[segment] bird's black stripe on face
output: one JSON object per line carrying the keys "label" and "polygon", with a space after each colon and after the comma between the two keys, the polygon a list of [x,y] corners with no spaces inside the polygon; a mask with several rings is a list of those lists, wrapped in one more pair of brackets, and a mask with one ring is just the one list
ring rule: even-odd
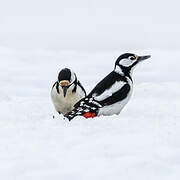
{"label": "bird's black stripe on face", "polygon": [[52,89],[53,89],[58,82],[55,82],[52,87]]}
{"label": "bird's black stripe on face", "polygon": [[73,84],[74,84],[74,89],[73,87],[72,93],[76,93],[77,87],[78,81],[77,83],[77,78],[76,78]]}
{"label": "bird's black stripe on face", "polygon": [[56,81],[53,85],[52,89],[56,86],[57,93],[61,94],[60,93],[59,88],[59,83]]}
{"label": "bird's black stripe on face", "polygon": [[98,102],[103,106],[111,105],[117,102],[121,101],[127,97],[130,90],[130,86],[129,84],[125,84],[122,88],[111,96],[102,101]]}
{"label": "bird's black stripe on face", "polygon": [[59,95],[60,93],[59,88],[59,84],[60,83],[56,82],[56,89],[58,93]]}
{"label": "bird's black stripe on face", "polygon": [[81,88],[85,95],[86,97],[86,92],[83,86],[81,84],[79,80],[77,83],[77,86],[78,84],[80,88]]}
{"label": "bird's black stripe on face", "polygon": [[68,80],[70,83],[71,77],[71,73],[70,69],[66,68],[63,69],[59,72],[58,79],[59,82],[63,80]]}

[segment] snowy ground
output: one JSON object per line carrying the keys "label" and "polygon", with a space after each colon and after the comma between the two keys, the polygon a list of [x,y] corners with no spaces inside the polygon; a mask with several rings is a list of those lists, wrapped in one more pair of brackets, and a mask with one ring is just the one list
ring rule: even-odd
{"label": "snowy ground", "polygon": [[136,180],[179,180],[180,178],[180,108],[180,77],[179,73],[180,59],[180,53],[177,51],[160,51],[156,50],[142,51],[133,51],[140,55],[151,54],[152,58],[140,65],[135,69],[134,76],[135,86],[133,96],[128,104],[119,116],[103,117],[87,120],[81,117],[77,117],[70,123],[57,116],[53,121],[52,117],[54,110],[50,98],[50,90],[53,83],[56,79],[58,71],[64,67],[70,67],[75,71],[88,92],[92,89],[94,85],[112,70],[116,59],[122,52],[94,52],[90,53],[82,52],[69,52],[47,51],[42,49],[27,51],[14,50],[0,47],[0,107],[1,111],[0,116],[0,177],[4,180],[47,180],[51,179],[56,180],[97,180],[101,179],[106,180],[128,180],[132,179]]}

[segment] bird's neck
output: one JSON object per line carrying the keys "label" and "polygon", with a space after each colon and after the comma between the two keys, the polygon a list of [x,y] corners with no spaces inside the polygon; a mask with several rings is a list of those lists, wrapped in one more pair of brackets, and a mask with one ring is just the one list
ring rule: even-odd
{"label": "bird's neck", "polygon": [[123,76],[124,76],[124,73],[121,67],[116,65],[114,69],[115,72]]}
{"label": "bird's neck", "polygon": [[123,76],[127,76],[132,80],[131,74],[132,76],[132,70],[128,68],[123,68],[119,66],[116,65],[114,71],[120,75]]}
{"label": "bird's neck", "polygon": [[116,65],[114,69],[115,72],[121,75],[125,75],[123,76],[127,75],[131,75],[132,73],[132,69],[127,67],[128,68],[118,66]]}

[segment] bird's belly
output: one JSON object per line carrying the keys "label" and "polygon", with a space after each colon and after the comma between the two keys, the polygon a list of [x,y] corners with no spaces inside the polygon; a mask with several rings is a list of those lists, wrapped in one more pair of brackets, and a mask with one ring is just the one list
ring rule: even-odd
{"label": "bird's belly", "polygon": [[69,98],[68,95],[65,99],[62,95],[59,95],[58,99],[57,97],[56,100],[54,102],[55,107],[57,111],[63,114],[63,115],[71,111],[72,111],[72,110],[74,107],[75,103],[77,103],[81,98],[79,96],[71,95]]}
{"label": "bird's belly", "polygon": [[105,106],[99,109],[98,116],[102,115],[107,116],[113,115],[114,114],[118,115],[127,103],[129,101],[131,94],[131,92],[128,97],[127,97],[123,100],[119,102],[115,103],[111,105]]}

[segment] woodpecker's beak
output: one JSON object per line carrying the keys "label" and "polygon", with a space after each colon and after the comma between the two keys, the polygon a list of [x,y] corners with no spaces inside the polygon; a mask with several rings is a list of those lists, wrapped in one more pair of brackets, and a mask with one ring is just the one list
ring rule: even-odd
{"label": "woodpecker's beak", "polygon": [[62,88],[63,90],[64,98],[66,96],[68,88],[67,86],[63,86]]}
{"label": "woodpecker's beak", "polygon": [[138,56],[137,59],[139,62],[147,59],[151,57],[152,56],[148,55],[146,56]]}
{"label": "woodpecker's beak", "polygon": [[69,87],[70,82],[67,80],[63,80],[61,81],[60,82],[60,86],[62,87],[64,96],[65,97],[67,93],[67,91]]}

